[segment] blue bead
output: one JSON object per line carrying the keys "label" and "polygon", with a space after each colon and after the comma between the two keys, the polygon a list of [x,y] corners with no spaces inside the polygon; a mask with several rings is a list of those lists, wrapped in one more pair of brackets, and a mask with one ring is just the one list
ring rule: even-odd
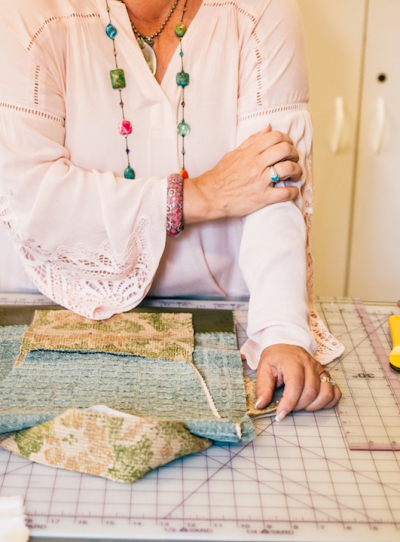
{"label": "blue bead", "polygon": [[106,32],[109,38],[113,40],[114,40],[115,37],[117,33],[117,29],[110,23],[106,28]]}
{"label": "blue bead", "polygon": [[190,132],[190,125],[185,122],[186,121],[182,121],[178,124],[177,129],[177,134],[183,137],[187,136]]}
{"label": "blue bead", "polygon": [[179,54],[181,57],[185,54],[181,51]]}
{"label": "blue bead", "polygon": [[135,173],[133,169],[129,166],[125,169],[124,176],[127,179],[135,179]]}
{"label": "blue bead", "polygon": [[176,74],[176,82],[178,86],[180,86],[184,87],[188,85],[189,85],[189,74],[183,71],[180,72]]}
{"label": "blue bead", "polygon": [[130,150],[128,149],[126,149],[126,153],[129,154],[130,152]]}

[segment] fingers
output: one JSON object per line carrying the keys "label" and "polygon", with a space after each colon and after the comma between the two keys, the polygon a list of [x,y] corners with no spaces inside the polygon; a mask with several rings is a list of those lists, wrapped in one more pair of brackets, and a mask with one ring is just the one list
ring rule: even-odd
{"label": "fingers", "polygon": [[269,123],[268,125],[258,132],[252,135],[243,142],[238,148],[239,149],[245,149],[253,145],[258,141],[264,136],[272,131],[272,127]]}
{"label": "fingers", "polygon": [[267,189],[268,193],[268,204],[280,203],[282,202],[293,201],[299,197],[299,190],[295,187],[288,186],[286,187],[271,187]]}
{"label": "fingers", "polygon": [[294,148],[293,141],[290,136],[282,132],[276,131],[268,131],[270,132],[261,135],[261,137],[253,141],[255,149],[260,154],[266,151],[282,144],[290,146]]}
{"label": "fingers", "polygon": [[290,412],[296,407],[303,391],[305,378],[304,366],[297,363],[291,363],[285,370],[284,378],[285,388],[282,399],[280,401],[277,411],[276,420],[281,421]]}
{"label": "fingers", "polygon": [[[317,396],[314,401],[309,404],[305,409],[306,411],[311,412],[321,409],[331,408],[335,406],[340,399],[342,395],[337,385],[333,385],[329,382],[320,382],[320,387],[319,392]],[[321,376],[326,376],[330,378],[329,372],[325,371],[317,377],[321,380]]]}
{"label": "fingers", "polygon": [[[303,170],[299,164],[291,161],[283,161],[285,162],[280,162],[274,165],[275,169],[279,176],[282,181],[289,180],[293,182],[297,182],[301,180],[303,175]],[[266,168],[266,173],[268,181],[270,182],[270,168]]]}
{"label": "fingers", "polygon": [[256,389],[257,401],[255,407],[258,409],[262,409],[266,407],[272,400],[273,392],[275,388],[276,384],[276,378],[273,374],[271,369],[269,365],[265,364],[260,364],[257,373],[257,382]]}
{"label": "fingers", "polygon": [[[320,391],[321,383],[318,368],[319,364],[306,363],[304,369],[304,386],[300,397],[294,409],[295,410],[308,410],[309,405],[313,403],[318,398]],[[331,396],[330,400],[333,398]]]}
{"label": "fingers", "polygon": [[[264,391],[268,399],[272,397],[271,388],[272,383],[276,381],[278,385],[285,384],[285,390],[277,408],[276,421],[282,421],[287,414],[293,411],[303,409],[310,412],[320,409],[332,408],[337,404],[342,395],[337,385],[332,385],[328,371],[301,347],[282,344],[276,344],[265,349],[262,354],[259,368],[260,376],[256,375],[260,381],[256,396],[262,398]],[[327,377],[327,381],[321,382],[322,375]],[[266,403],[260,401],[260,408],[264,407]],[[265,365],[261,374],[260,368],[261,364]],[[268,366],[273,377],[269,377]]]}
{"label": "fingers", "polygon": [[323,409],[327,409],[335,407],[338,403],[342,397],[342,393],[338,386],[336,385],[334,386],[332,386],[334,391],[334,397],[332,401],[323,407]]}
{"label": "fingers", "polygon": [[294,162],[299,162],[299,154],[296,148],[290,143],[285,141],[275,145],[267,149],[262,151],[259,155],[260,166],[265,168],[276,164],[283,161],[288,160]]}

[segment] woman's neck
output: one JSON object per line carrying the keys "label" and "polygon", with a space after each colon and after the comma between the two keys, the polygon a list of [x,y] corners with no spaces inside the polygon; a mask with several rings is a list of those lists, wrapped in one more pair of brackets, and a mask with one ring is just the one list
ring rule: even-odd
{"label": "woman's neck", "polygon": [[174,4],[174,0],[123,0],[126,6],[130,17],[133,23],[139,27],[138,30],[145,35],[150,34],[157,30],[166,19]]}
{"label": "woman's neck", "polygon": [[[123,0],[127,8],[130,19],[139,33],[145,36],[150,36],[159,30],[166,19],[172,8],[175,0]],[[185,0],[179,0],[177,7],[172,15],[168,24],[162,32],[155,39],[153,48],[157,56],[157,68],[156,79],[160,84],[173,55],[179,44],[179,39],[175,34],[174,28],[182,21],[183,9],[185,4]],[[187,0],[184,21],[186,28],[190,25],[201,5],[202,0]]]}

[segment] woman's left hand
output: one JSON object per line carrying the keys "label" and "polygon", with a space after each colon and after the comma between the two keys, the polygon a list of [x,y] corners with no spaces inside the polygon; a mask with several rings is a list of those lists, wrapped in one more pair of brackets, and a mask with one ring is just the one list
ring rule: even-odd
{"label": "woman's left hand", "polygon": [[286,384],[283,396],[280,400],[276,415],[279,422],[290,412],[303,409],[309,412],[334,407],[343,395],[337,385],[332,385],[329,381],[321,382],[322,377],[330,377],[329,372],[318,362],[313,358],[301,347],[283,344],[278,344],[266,348],[262,353],[257,372],[257,400],[256,407],[260,409],[264,408],[271,402],[274,388]]}

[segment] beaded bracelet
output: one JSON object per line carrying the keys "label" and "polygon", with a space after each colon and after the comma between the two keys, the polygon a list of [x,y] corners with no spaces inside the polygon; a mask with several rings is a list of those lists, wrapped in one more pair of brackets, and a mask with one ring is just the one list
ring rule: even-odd
{"label": "beaded bracelet", "polygon": [[178,236],[184,230],[183,219],[183,179],[181,175],[177,174],[172,174],[168,177],[167,184],[167,220],[166,225],[167,235],[174,237]]}

